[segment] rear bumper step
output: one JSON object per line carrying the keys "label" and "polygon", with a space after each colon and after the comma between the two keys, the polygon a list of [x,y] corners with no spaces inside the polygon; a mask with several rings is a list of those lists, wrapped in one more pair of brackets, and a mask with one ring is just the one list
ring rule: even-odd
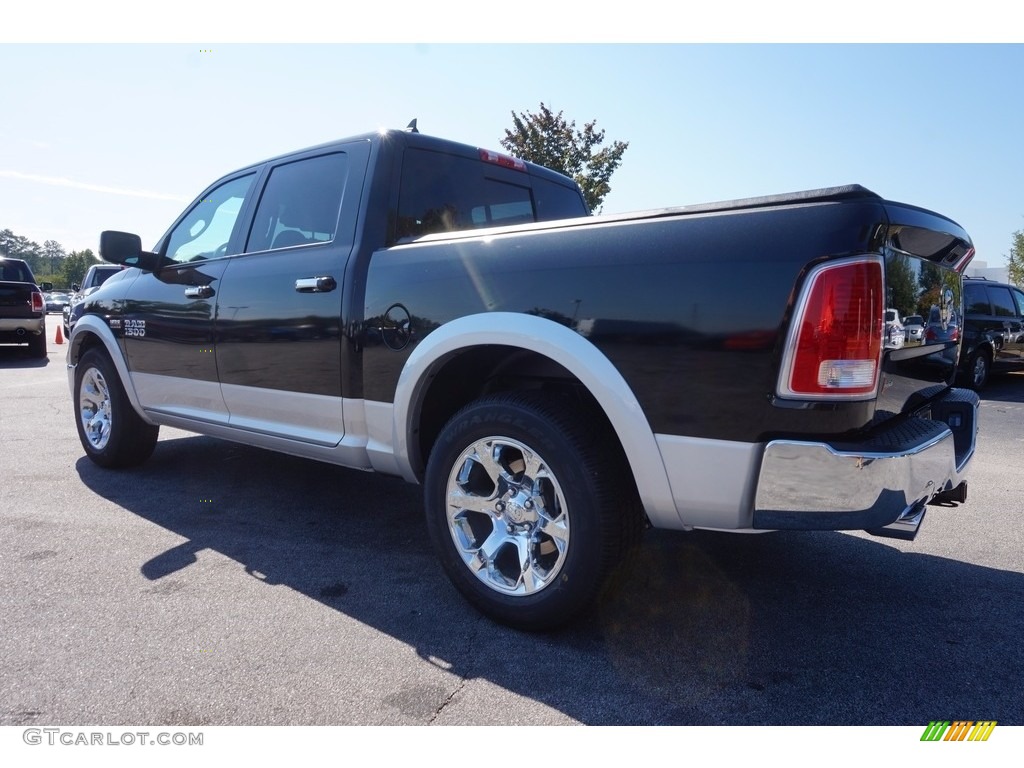
{"label": "rear bumper step", "polygon": [[827,530],[865,530],[876,535],[912,540],[923,519],[927,503],[953,504],[966,500],[966,486],[963,477],[974,451],[977,429],[978,395],[968,390],[952,389],[931,405],[929,411],[907,419],[858,443],[775,440],[766,445],[756,492],[753,520],[754,529]]}

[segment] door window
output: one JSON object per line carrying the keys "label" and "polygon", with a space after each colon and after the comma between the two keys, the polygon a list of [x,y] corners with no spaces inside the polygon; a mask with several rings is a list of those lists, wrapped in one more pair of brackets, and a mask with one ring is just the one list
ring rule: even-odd
{"label": "door window", "polygon": [[171,233],[165,253],[169,259],[181,263],[214,258],[227,255],[232,233],[255,175],[249,174],[225,183],[204,196]]}
{"label": "door window", "polygon": [[263,251],[332,241],[336,232],[347,173],[347,162],[345,153],[333,153],[289,163],[273,168],[256,211],[245,252]]}
{"label": "door window", "polygon": [[988,286],[988,292],[989,298],[992,304],[993,314],[997,317],[1015,317],[1017,313],[1016,308],[1010,294],[1009,289],[1004,287],[992,286]]}
{"label": "door window", "polygon": [[991,310],[986,292],[984,286],[969,282],[964,284],[964,296],[965,312],[969,314],[978,315],[987,315],[991,314]]}
{"label": "door window", "polygon": [[1015,300],[1017,307],[1019,316],[1024,316],[1024,293],[1018,290],[1014,289],[1011,292]]}

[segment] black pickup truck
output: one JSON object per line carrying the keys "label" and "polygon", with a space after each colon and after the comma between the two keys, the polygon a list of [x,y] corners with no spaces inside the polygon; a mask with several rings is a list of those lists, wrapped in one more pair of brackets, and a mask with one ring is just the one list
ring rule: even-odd
{"label": "black pickup truck", "polygon": [[0,256],[0,344],[27,344],[31,357],[47,358],[46,321],[46,305],[42,290],[50,290],[53,284],[47,283],[37,285],[30,267],[24,260]]}
{"label": "black pickup truck", "polygon": [[429,533],[449,578],[476,607],[499,621],[534,630],[567,621],[590,603],[644,527],[738,531],[865,529],[878,535],[914,538],[929,502],[949,505],[966,500],[965,470],[975,447],[978,399],[952,386],[960,339],[946,334],[927,344],[885,348],[884,313],[897,279],[916,286],[922,269],[938,275],[943,312],[962,312],[961,273],[974,254],[969,236],[952,220],[854,186],[621,215],[590,217],[576,185],[563,176],[508,156],[410,132],[384,131],[289,154],[230,173],[203,191],[148,253],[134,234],[103,232],[100,255],[127,267],[84,301],[68,347],[68,372],[77,426],[86,454],[103,467],[125,467],[149,458],[161,424],[423,483]]}

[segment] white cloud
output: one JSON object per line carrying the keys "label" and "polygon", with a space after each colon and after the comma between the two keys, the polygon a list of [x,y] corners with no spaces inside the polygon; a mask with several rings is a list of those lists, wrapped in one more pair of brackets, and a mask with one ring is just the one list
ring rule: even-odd
{"label": "white cloud", "polygon": [[149,191],[119,188],[93,184],[60,177],[54,177],[23,173],[18,171],[6,170],[0,170],[0,178],[8,178],[55,186],[72,188],[95,192],[141,198],[182,202],[188,202],[190,199],[174,195]]}

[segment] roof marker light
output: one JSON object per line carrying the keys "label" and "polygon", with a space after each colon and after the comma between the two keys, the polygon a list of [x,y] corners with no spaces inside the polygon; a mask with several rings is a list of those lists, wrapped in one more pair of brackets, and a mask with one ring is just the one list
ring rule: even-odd
{"label": "roof marker light", "polygon": [[526,171],[526,165],[524,161],[518,158],[484,149],[479,149],[479,156],[481,160],[504,167],[520,171]]}

